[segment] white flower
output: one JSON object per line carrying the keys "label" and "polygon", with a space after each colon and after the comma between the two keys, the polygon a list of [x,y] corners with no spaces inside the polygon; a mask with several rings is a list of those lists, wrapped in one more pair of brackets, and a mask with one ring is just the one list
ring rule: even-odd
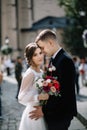
{"label": "white flower", "polygon": [[50,66],[49,71],[52,72],[52,67],[51,68]]}
{"label": "white flower", "polygon": [[39,87],[42,87],[43,86],[43,82],[44,80],[45,79],[41,78],[37,80],[36,83],[37,85],[38,83]]}
{"label": "white flower", "polygon": [[47,69],[51,72],[56,70],[55,66],[51,66],[51,67]]}
{"label": "white flower", "polygon": [[52,70],[55,71],[56,70],[55,66],[52,66]]}
{"label": "white flower", "polygon": [[51,79],[47,79],[46,82],[49,83],[51,82]]}

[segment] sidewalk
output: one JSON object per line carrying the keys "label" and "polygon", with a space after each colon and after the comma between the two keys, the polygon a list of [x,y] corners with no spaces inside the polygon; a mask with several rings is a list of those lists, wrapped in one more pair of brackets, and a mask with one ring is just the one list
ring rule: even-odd
{"label": "sidewalk", "polygon": [[[16,96],[17,88],[17,83],[14,77],[14,75],[8,77],[6,76],[4,76],[4,80],[2,84],[2,93],[1,97],[2,103],[2,116],[3,120],[1,121],[0,122],[0,130],[18,130],[19,125],[22,113],[24,109],[24,108],[25,107],[18,103],[18,102],[15,97]],[[78,118],[74,118],[71,123],[69,130],[87,130],[86,126],[87,121],[84,119],[87,119],[87,88],[85,87],[84,87],[80,89],[80,94],[81,95],[77,96],[77,103],[78,111],[79,115],[78,113]],[[79,121],[80,119],[81,121],[81,122]],[[82,118],[83,117],[85,118]]]}
{"label": "sidewalk", "polygon": [[75,118],[72,122],[69,130],[87,130],[87,86],[83,86],[82,87],[81,82],[79,77],[80,92],[80,94],[76,96],[77,102],[77,112],[78,110],[77,118]]}
{"label": "sidewalk", "polygon": [[83,124],[87,129],[87,86],[82,86],[80,89],[80,94],[81,95],[77,96],[77,104],[78,112],[78,116],[77,116],[79,120],[83,123]]}
{"label": "sidewalk", "polygon": [[23,109],[24,109],[24,105],[23,107],[22,105],[18,103],[17,99],[15,98],[17,90],[17,83],[14,77],[8,76],[10,77],[4,76],[4,80],[2,84],[2,94],[1,98],[2,102],[2,117],[3,119],[0,124],[0,130],[18,130],[18,128],[19,124]]}

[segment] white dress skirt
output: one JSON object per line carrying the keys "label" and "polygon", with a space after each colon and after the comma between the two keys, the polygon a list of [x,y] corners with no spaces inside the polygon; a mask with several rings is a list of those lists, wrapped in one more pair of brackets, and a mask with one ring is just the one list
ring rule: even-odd
{"label": "white dress skirt", "polygon": [[23,112],[19,127],[19,129],[17,130],[47,130],[46,125],[44,118],[44,117],[39,118],[38,120],[32,119],[29,117],[29,112],[30,112],[36,108],[33,107],[39,105],[39,102],[37,98],[38,94],[38,91],[34,83],[34,82],[37,77],[41,77],[42,76],[42,72],[39,73],[30,68],[25,72],[25,73],[23,77],[21,87],[18,98],[19,103],[20,103],[26,106],[26,107]]}

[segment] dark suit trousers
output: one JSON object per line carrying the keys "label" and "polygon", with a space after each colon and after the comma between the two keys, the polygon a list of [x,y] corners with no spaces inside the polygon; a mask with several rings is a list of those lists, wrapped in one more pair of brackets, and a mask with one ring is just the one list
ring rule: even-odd
{"label": "dark suit trousers", "polygon": [[61,121],[48,124],[48,130],[68,130],[69,127],[71,122],[71,119],[65,119]]}
{"label": "dark suit trousers", "polygon": [[22,79],[18,78],[17,77],[18,87],[16,97],[17,99],[18,97],[18,96],[20,89]]}

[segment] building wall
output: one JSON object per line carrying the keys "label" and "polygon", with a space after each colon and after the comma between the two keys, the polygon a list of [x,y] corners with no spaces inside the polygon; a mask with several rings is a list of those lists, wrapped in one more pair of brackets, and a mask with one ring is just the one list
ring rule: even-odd
{"label": "building wall", "polygon": [[13,48],[13,45],[15,49],[16,47],[16,41],[17,43],[16,38],[16,29],[15,31],[16,25],[15,11],[15,7],[11,5],[14,3],[11,3],[11,0],[5,1],[7,0],[2,0],[2,43],[4,46],[5,42],[5,38],[8,37],[9,39],[9,46],[10,44]]}
{"label": "building wall", "polygon": [[[47,16],[55,16],[60,17],[65,15],[64,10],[64,9],[59,7],[58,4],[58,0],[6,0],[2,0],[2,32],[2,43],[4,46],[5,42],[5,37],[9,36],[9,41],[10,46],[12,46],[16,53],[17,51],[17,49],[22,49],[22,52],[18,51],[20,55],[20,52],[23,56],[24,49],[26,44],[30,42],[34,41],[34,40],[38,33],[38,30],[34,32],[29,32],[23,33],[19,30],[21,30],[21,28],[26,28],[26,29],[32,26],[33,23]],[[17,5],[15,2],[17,1]]]}
{"label": "building wall", "polygon": [[34,0],[34,11],[35,13],[34,17],[35,21],[39,20],[47,16],[55,16],[60,17],[65,15],[63,8],[59,7],[58,4],[58,0]]}

